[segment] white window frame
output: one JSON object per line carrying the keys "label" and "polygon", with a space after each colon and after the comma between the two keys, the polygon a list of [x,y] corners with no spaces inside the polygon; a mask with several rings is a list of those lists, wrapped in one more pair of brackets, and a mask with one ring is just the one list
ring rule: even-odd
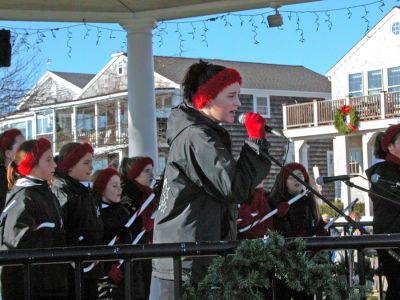
{"label": "white window frame", "polygon": [[[374,69],[376,70],[371,70],[367,72],[368,90],[368,95],[370,95],[379,94],[382,90],[383,79],[382,77],[383,73],[381,69]],[[380,72],[380,76],[381,86],[377,88],[370,88],[369,74],[372,72],[376,72],[378,71]]]}
{"label": "white window frame", "polygon": [[[52,113],[42,112],[43,113],[38,113],[36,116],[36,134],[39,135],[48,134],[53,132],[53,125],[54,127],[53,117]],[[45,131],[44,125],[44,121],[47,119],[50,129],[49,131]],[[39,132],[39,122],[41,125],[41,132]]]}
{"label": "white window frame", "polygon": [[[348,93],[350,97],[356,97],[364,95],[363,94],[364,82],[363,73],[361,72],[356,73],[348,74]],[[350,91],[350,79],[352,75],[360,75],[361,77],[361,89],[359,90]]]}
{"label": "white window frame", "polygon": [[265,118],[270,118],[271,114],[271,108],[270,99],[270,95],[262,93],[251,93],[253,96],[253,111],[259,113],[258,100],[258,98],[266,98],[267,100],[267,112],[266,114],[262,113],[261,115]]}
{"label": "white window frame", "polygon": [[392,67],[387,69],[387,76],[388,88],[388,92],[393,92],[400,91],[400,83],[396,85],[389,86],[389,70],[398,68],[400,73],[400,66],[395,66],[397,67]]}

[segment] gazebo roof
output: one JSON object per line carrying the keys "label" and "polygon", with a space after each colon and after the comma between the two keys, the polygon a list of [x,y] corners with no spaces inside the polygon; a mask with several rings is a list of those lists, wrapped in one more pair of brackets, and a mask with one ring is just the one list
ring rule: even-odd
{"label": "gazebo roof", "polygon": [[54,1],[41,0],[2,0],[0,3],[0,19],[7,20],[56,21],[77,22],[85,20],[87,22],[110,22],[115,23],[123,19],[133,19],[152,18],[156,20],[161,20],[174,19],[235,11],[262,8],[273,6],[277,4],[282,6],[292,4],[317,1],[320,0],[281,0],[277,1],[255,0],[152,0],[61,0]]}

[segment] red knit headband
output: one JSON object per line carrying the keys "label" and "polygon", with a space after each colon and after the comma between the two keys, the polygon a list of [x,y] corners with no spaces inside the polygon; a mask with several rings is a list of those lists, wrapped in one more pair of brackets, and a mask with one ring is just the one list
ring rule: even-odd
{"label": "red knit headband", "polygon": [[59,162],[57,169],[61,172],[67,174],[70,169],[79,162],[82,157],[86,154],[89,153],[94,153],[94,151],[91,145],[87,143],[83,143],[77,145],[65,156],[63,160]]}
{"label": "red knit headband", "polygon": [[386,152],[388,151],[388,147],[391,143],[394,137],[399,133],[400,133],[400,124],[396,124],[398,125],[391,125],[386,131],[381,142],[381,146],[382,150]]}
{"label": "red knit headband", "polygon": [[136,179],[147,165],[152,164],[150,165],[154,166],[153,160],[149,157],[144,157],[140,159],[132,166],[127,175],[127,178],[132,181]]}
{"label": "red knit headband", "polygon": [[107,168],[103,170],[102,170],[99,172],[93,185],[93,190],[100,196],[102,196],[110,179],[115,175],[119,176],[119,174],[115,169],[111,168]]}
{"label": "red knit headband", "polygon": [[36,143],[35,144],[32,150],[28,152],[27,153],[25,157],[19,164],[17,168],[18,173],[21,175],[25,176],[29,174],[33,168],[38,162],[43,154],[45,152],[50,149],[51,149],[51,142],[44,138],[40,138],[34,142]]}
{"label": "red knit headband", "polygon": [[11,129],[4,132],[0,142],[0,147],[2,150],[4,154],[5,152],[5,151],[11,148],[15,141],[15,139],[18,135],[22,135],[21,131],[19,129],[13,128],[15,129]]}
{"label": "red knit headband", "polygon": [[240,73],[236,70],[232,68],[226,68],[221,71],[199,86],[196,92],[192,97],[192,102],[197,109],[203,108],[210,100],[215,99],[218,94],[224,89],[228,86],[232,84],[238,82],[241,86],[242,80]]}

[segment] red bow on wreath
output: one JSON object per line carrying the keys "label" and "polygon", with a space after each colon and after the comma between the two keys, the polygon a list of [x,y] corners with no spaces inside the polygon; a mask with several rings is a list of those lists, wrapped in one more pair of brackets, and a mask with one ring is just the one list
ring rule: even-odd
{"label": "red bow on wreath", "polygon": [[341,109],[341,110],[344,115],[348,115],[350,111],[351,107],[350,105],[343,105]]}

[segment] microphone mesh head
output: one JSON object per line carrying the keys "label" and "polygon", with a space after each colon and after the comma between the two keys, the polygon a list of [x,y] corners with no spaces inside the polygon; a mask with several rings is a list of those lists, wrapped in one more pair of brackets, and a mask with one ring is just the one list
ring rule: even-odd
{"label": "microphone mesh head", "polygon": [[246,116],[247,115],[243,113],[238,116],[238,121],[240,124],[244,124],[245,122]]}
{"label": "microphone mesh head", "polygon": [[378,174],[373,174],[371,177],[371,182],[373,183],[377,183],[379,181],[380,177],[380,175]]}
{"label": "microphone mesh head", "polygon": [[324,178],[321,176],[320,176],[316,179],[316,183],[319,185],[323,185],[324,183]]}

